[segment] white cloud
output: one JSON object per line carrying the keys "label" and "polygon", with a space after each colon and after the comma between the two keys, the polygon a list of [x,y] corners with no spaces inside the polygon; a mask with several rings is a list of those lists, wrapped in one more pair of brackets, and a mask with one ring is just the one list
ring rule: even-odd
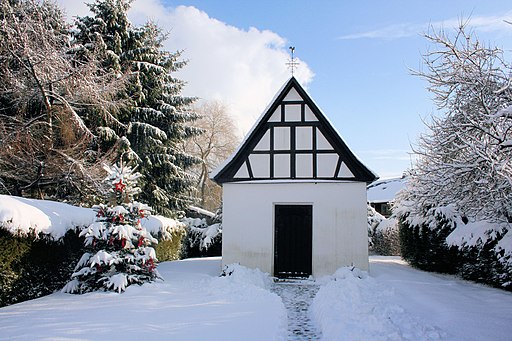
{"label": "white cloud", "polygon": [[[138,26],[149,20],[155,21],[165,32],[169,32],[169,38],[165,43],[165,48],[170,51],[183,50],[182,58],[189,61],[188,65],[178,72],[177,77],[186,81],[187,85],[183,94],[209,100],[219,100],[227,106],[243,133],[247,132],[277,91],[290,76],[290,72],[285,64],[289,59],[287,40],[273,32],[254,28],[243,30],[210,17],[204,12],[192,6],[165,7],[160,0],[140,0],[134,2],[129,13],[130,20]],[[313,79],[313,73],[304,61],[297,60],[300,64],[293,75],[305,86]],[[83,11],[73,1],[60,0],[72,16],[72,11]]]}
{"label": "white cloud", "polygon": [[338,39],[342,40],[365,39],[363,38],[374,39],[389,39],[389,40],[420,35],[428,31],[430,27],[437,29],[445,28],[446,29],[456,28],[461,24],[461,19],[465,21],[468,20],[468,26],[473,29],[480,32],[511,31],[511,25],[505,21],[512,22],[512,11],[509,11],[503,15],[489,16],[461,16],[461,18],[452,18],[442,21],[422,23],[418,24],[412,23],[395,24],[373,30],[340,36]]}

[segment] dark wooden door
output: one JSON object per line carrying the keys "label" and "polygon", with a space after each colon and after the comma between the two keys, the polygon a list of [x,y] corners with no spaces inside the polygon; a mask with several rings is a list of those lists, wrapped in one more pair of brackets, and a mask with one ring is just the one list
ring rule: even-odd
{"label": "dark wooden door", "polygon": [[309,277],[312,273],[312,205],[275,205],[275,234],[274,257],[274,276],[279,277]]}

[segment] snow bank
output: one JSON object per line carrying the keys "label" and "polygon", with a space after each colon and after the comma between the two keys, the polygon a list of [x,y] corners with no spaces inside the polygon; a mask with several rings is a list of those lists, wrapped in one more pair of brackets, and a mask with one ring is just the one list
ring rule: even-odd
{"label": "snow bank", "polygon": [[382,285],[366,273],[356,268],[341,268],[330,278],[323,278],[321,282],[326,282],[319,290],[313,301],[311,309],[314,318],[321,329],[324,340],[438,340],[444,337],[444,333],[433,327],[423,325],[400,306],[393,302],[393,291]]}
{"label": "snow bank", "polygon": [[45,200],[38,200],[4,195],[0,195],[0,226],[14,234],[18,233],[25,234],[31,232],[48,234],[57,239],[63,236],[67,230],[79,227],[87,226],[95,220],[96,214],[92,209],[77,207],[68,204]]}
{"label": "snow bank", "polygon": [[269,274],[263,272],[258,269],[253,269],[247,268],[238,264],[231,264],[226,266],[223,270],[223,274],[226,275],[219,278],[220,281],[224,281],[224,279],[228,279],[233,283],[237,285],[249,285],[257,287],[265,290],[269,290],[272,282],[272,279]]}
{"label": "snow bank", "polygon": [[263,272],[258,269],[250,269],[238,264],[232,264],[226,266],[223,270],[223,276],[212,279],[208,288],[208,292],[212,295],[225,295],[231,299],[239,302],[252,301],[257,301],[266,302],[266,308],[272,311],[274,315],[274,319],[272,322],[272,329],[276,330],[271,340],[286,340],[288,322],[286,309],[280,297],[276,294],[269,291],[272,280],[269,274]]}
{"label": "snow bank", "polygon": [[[14,234],[26,234],[31,232],[48,234],[55,239],[61,238],[69,229],[80,228],[88,226],[94,222],[96,218],[96,212],[89,208],[78,207],[63,203],[47,200],[40,200],[4,195],[0,195],[0,228],[3,228]],[[183,228],[183,224],[173,219],[160,216],[151,216],[146,219],[142,219],[141,224],[151,233],[155,235],[161,232],[164,239],[170,239],[173,230]]]}

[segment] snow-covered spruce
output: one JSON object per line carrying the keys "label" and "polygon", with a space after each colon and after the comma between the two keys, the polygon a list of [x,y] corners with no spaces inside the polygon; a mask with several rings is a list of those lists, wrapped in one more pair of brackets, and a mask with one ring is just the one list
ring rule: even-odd
{"label": "snow-covered spruce", "polygon": [[[190,107],[196,99],[182,95],[184,82],[176,77],[176,72],[187,63],[181,60],[181,52],[168,52],[163,43],[166,39],[166,33],[154,22],[150,21],[141,26],[134,25],[130,20],[128,14],[132,1],[128,0],[97,0],[89,6],[90,11],[89,15],[77,18],[75,22],[77,29],[72,32],[73,42],[84,45],[78,55],[88,55],[97,50],[101,50],[103,57],[101,64],[106,70],[114,70],[120,76],[125,74],[126,86],[117,88],[116,97],[129,102],[125,116],[101,120],[103,141],[110,145],[122,141],[133,159],[137,160],[142,177],[138,183],[142,190],[138,198],[152,206],[154,213],[166,216],[173,216],[176,210],[184,210],[194,199],[190,196],[196,179],[184,170],[201,161],[197,158],[183,151],[182,145],[188,139],[201,134],[202,130],[194,127],[193,123],[198,117]],[[118,124],[126,126],[119,135]]]}
{"label": "snow-covered spruce", "polygon": [[110,193],[109,205],[103,204],[92,206],[97,216],[96,221],[81,231],[80,236],[86,237],[84,243],[87,251],[83,255],[76,266],[70,282],[63,288],[63,292],[76,293],[81,293],[99,290],[108,290],[122,292],[131,284],[142,284],[160,277],[156,269],[156,254],[151,245],[158,242],[141,224],[141,219],[147,218],[150,214],[150,207],[144,204],[132,200],[134,195],[138,194],[140,190],[136,185],[136,181],[141,175],[128,166],[114,166],[110,168],[106,168],[109,174],[106,179],[112,186]]}

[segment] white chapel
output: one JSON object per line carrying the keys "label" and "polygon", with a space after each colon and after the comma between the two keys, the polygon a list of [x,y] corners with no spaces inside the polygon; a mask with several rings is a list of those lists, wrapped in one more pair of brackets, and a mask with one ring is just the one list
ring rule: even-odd
{"label": "white chapel", "polygon": [[236,152],[211,175],[212,179],[223,186],[223,232],[222,259],[223,265],[237,263],[252,268],[258,268],[277,277],[317,277],[331,274],[343,266],[355,266],[364,270],[368,269],[367,209],[366,186],[378,177],[359,161],[296,79],[292,77],[281,89],[256,123]]}

